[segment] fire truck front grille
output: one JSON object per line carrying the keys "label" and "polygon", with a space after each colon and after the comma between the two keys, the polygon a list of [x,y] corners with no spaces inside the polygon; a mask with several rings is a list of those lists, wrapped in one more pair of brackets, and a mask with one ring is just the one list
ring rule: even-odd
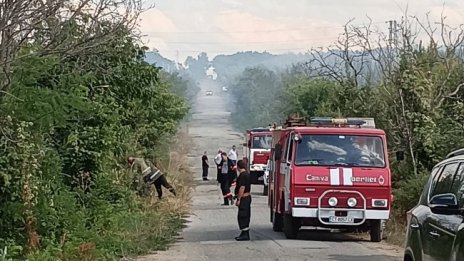
{"label": "fire truck front grille", "polygon": [[[340,190],[326,190],[318,199],[318,219],[322,224],[331,225],[360,225],[364,223],[366,219],[366,200],[362,194],[358,191]],[[351,197],[355,199],[355,205],[351,199],[352,206],[349,206],[348,201]]]}

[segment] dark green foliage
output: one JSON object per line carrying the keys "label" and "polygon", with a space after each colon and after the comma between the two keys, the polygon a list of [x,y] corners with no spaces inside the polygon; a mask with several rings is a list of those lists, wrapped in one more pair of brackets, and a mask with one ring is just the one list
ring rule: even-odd
{"label": "dark green foliage", "polygon": [[246,129],[259,126],[263,127],[267,126],[275,121],[276,115],[279,115],[280,101],[276,97],[282,90],[279,75],[269,70],[261,67],[260,67],[246,69],[243,74],[232,87],[232,93],[235,97],[236,101],[236,110],[232,115],[232,119],[235,126]]}
{"label": "dark green foliage", "polygon": [[[181,224],[180,218],[170,213],[144,207],[141,198],[131,189],[133,178],[126,170],[124,158],[130,153],[138,152],[140,156],[152,155],[157,145],[168,135],[175,133],[178,125],[188,111],[186,96],[192,94],[189,85],[177,75],[166,73],[143,61],[145,48],[139,46],[128,30],[113,27],[108,23],[101,23],[98,30],[107,30],[116,36],[104,45],[98,46],[98,52],[81,52],[70,55],[57,54],[42,56],[28,55],[16,60],[12,67],[10,95],[3,96],[0,105],[0,217],[0,249],[7,249],[6,257],[22,260],[27,257],[31,260],[83,260],[88,257],[94,260],[108,260],[124,256],[143,253],[151,249],[163,248]],[[38,45],[22,49],[23,54],[33,52],[42,47]],[[79,30],[79,26],[73,25],[73,30]]]}

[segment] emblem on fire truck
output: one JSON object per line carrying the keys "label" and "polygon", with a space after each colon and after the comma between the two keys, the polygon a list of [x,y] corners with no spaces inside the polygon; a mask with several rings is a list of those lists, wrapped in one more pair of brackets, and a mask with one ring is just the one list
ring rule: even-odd
{"label": "emblem on fire truck", "polygon": [[381,175],[378,180],[378,181],[380,185],[384,185],[385,181],[384,177]]}

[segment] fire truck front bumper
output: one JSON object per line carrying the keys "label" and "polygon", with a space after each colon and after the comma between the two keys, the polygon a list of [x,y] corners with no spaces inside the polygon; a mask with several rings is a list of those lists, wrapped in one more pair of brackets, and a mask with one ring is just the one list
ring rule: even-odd
{"label": "fire truck front bumper", "polygon": [[[360,209],[350,209],[340,208],[332,209],[322,208],[320,209],[316,208],[312,208],[292,207],[292,217],[311,218],[317,218],[322,223],[326,225],[358,225],[363,224],[365,220],[386,220],[389,218],[390,210],[382,210]],[[340,217],[335,214],[340,211],[346,212],[346,216]]]}

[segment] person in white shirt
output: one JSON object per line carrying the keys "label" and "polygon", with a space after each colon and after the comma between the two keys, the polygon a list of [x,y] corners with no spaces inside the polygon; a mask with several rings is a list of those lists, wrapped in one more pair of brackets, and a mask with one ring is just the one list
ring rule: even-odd
{"label": "person in white shirt", "polygon": [[218,154],[215,156],[214,161],[217,166],[217,181],[219,181],[219,177],[221,173],[221,166],[222,158],[221,153],[222,155],[222,151],[220,148],[218,151]]}
{"label": "person in white shirt", "polygon": [[228,154],[228,158],[235,164],[233,165],[236,165],[237,159],[237,154],[236,147],[237,146],[233,145],[231,150],[230,150]]}

